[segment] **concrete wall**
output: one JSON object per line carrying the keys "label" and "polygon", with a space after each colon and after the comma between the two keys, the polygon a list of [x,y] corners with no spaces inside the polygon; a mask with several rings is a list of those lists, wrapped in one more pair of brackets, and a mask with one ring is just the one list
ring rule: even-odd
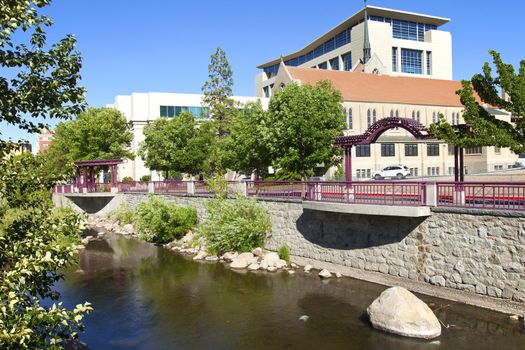
{"label": "concrete wall", "polygon": [[[408,218],[356,215],[304,210],[301,203],[281,201],[261,201],[271,214],[273,228],[266,241],[266,249],[275,250],[286,244],[294,256],[303,257],[368,271],[372,271],[499,298],[525,302],[525,215],[489,212],[479,212],[458,209],[451,212],[438,211],[428,218]],[[201,221],[206,217],[204,205],[207,198],[164,196],[179,204],[196,206]],[[124,199],[132,208],[147,197],[139,194],[125,194]]]}

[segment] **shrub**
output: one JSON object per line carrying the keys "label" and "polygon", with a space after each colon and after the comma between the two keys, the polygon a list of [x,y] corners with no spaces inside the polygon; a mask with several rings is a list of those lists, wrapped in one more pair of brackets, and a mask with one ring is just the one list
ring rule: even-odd
{"label": "shrub", "polygon": [[169,242],[180,238],[197,224],[197,213],[194,207],[177,206],[164,200],[160,197],[150,196],[148,200],[138,205],[133,219],[136,228],[139,232],[144,240],[151,242]]}
{"label": "shrub", "polygon": [[281,245],[278,251],[279,258],[284,260],[288,262],[290,262],[290,252],[288,246],[284,245]]}
{"label": "shrub", "polygon": [[140,181],[145,182],[150,182],[151,180],[151,176],[149,175],[143,175],[140,179]]}
{"label": "shrub", "polygon": [[122,202],[118,210],[114,213],[114,217],[121,225],[132,224],[133,222],[133,213],[129,208],[126,202]]}
{"label": "shrub", "polygon": [[133,182],[135,180],[130,176],[125,176],[124,179],[123,177],[121,182],[125,183],[129,182]]}
{"label": "shrub", "polygon": [[263,245],[265,234],[271,230],[271,223],[268,211],[253,199],[249,199],[240,196],[234,199],[229,200],[222,198],[215,198],[206,203],[208,218],[204,224],[200,227],[200,232],[204,234],[207,239],[208,249],[211,253],[219,254],[230,251],[248,252],[255,248]]}

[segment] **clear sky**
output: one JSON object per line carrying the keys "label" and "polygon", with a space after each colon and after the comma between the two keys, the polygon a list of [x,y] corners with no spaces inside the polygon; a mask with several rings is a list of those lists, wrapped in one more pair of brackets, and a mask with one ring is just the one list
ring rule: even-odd
{"label": "clear sky", "polygon": [[[74,33],[78,41],[77,46],[83,57],[82,83],[87,89],[87,101],[90,106],[103,106],[114,101],[116,95],[137,92],[171,92],[200,93],[202,84],[206,81],[210,55],[220,45],[226,52],[234,73],[234,95],[254,95],[254,77],[259,71],[255,66],[301,48],[363,7],[363,1],[353,0],[312,1],[300,0],[272,0],[258,1],[224,0],[152,0],[148,1],[128,0],[54,0],[45,12],[53,17],[55,24],[49,31],[49,41],[55,41],[69,33]],[[480,71],[484,62],[490,59],[487,51],[493,49],[501,52],[504,60],[517,66],[520,60],[525,58],[525,28],[523,24],[524,0],[369,0],[368,5],[384,7],[450,18],[450,22],[439,29],[451,32],[453,43],[453,79],[466,79]],[[36,135],[30,135],[0,123],[1,138],[26,139],[35,144]]]}

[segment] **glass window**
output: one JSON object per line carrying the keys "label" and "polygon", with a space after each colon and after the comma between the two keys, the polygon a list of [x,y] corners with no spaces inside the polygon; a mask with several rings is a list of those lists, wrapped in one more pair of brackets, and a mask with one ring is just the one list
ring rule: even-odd
{"label": "glass window", "polygon": [[401,48],[401,70],[403,73],[416,74],[422,74],[422,63],[421,61],[422,51],[416,50],[407,49]]}
{"label": "glass window", "polygon": [[356,157],[370,157],[370,145],[356,145]]}
{"label": "glass window", "polygon": [[412,119],[415,120],[416,120],[416,115],[415,111],[412,111]]}
{"label": "glass window", "polygon": [[399,110],[396,110],[395,114],[396,118],[399,118]]}
{"label": "glass window", "polygon": [[373,115],[372,122],[372,123],[376,123],[376,111],[374,108],[373,112],[372,117]]}
{"label": "glass window", "polygon": [[427,51],[426,54],[426,65],[427,75],[431,75],[431,54],[433,54],[429,51]]}
{"label": "glass window", "polygon": [[167,107],[168,111],[167,110],[168,114],[168,117],[171,118],[175,116],[174,110],[174,106],[169,106]]}
{"label": "glass window", "polygon": [[418,144],[405,144],[405,156],[418,156]]}
{"label": "glass window", "polygon": [[352,108],[349,108],[348,111],[348,129],[353,129],[353,113]]}
{"label": "glass window", "polygon": [[392,108],[390,111],[390,117],[394,117],[394,111]]}
{"label": "glass window", "polygon": [[417,121],[420,122],[420,111],[417,111]]}
{"label": "glass window", "polygon": [[381,156],[384,157],[391,157],[395,156],[395,144],[381,144]]}
{"label": "glass window", "polygon": [[454,145],[450,144],[448,144],[448,154],[449,156],[453,156],[454,154],[454,149],[455,149]]}
{"label": "glass window", "polygon": [[393,72],[397,72],[397,47],[393,47],[392,50],[392,70]]}
{"label": "glass window", "polygon": [[371,111],[369,108],[367,111],[367,125],[369,128],[372,124]]}
{"label": "glass window", "polygon": [[167,106],[160,106],[160,117],[167,117]]}
{"label": "glass window", "polygon": [[263,93],[264,97],[269,98],[270,96],[269,90],[270,91],[268,86],[264,86],[266,87],[263,87]]}
{"label": "glass window", "polygon": [[351,52],[349,52],[347,53],[342,55],[343,65],[343,70],[346,71],[351,71],[352,67],[352,57]]}
{"label": "glass window", "polygon": [[439,144],[427,144],[427,156],[439,156]]}
{"label": "glass window", "polygon": [[413,22],[388,18],[377,16],[369,16],[370,20],[388,23],[392,26],[392,34],[394,38],[409,40],[420,41],[424,41],[424,33],[429,30],[433,30],[437,29],[437,26],[429,24]]}
{"label": "glass window", "polygon": [[339,58],[337,57],[330,60],[330,65],[332,70],[339,70]]}
{"label": "glass window", "polygon": [[327,70],[328,68],[327,62],[323,62],[319,64],[318,67],[320,69],[322,69]]}
{"label": "glass window", "polygon": [[465,149],[465,154],[470,155],[477,155],[482,154],[482,147],[468,147],[466,148]]}

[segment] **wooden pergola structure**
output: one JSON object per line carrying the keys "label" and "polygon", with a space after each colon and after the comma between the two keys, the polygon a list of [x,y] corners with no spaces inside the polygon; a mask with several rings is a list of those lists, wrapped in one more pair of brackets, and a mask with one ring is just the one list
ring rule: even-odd
{"label": "wooden pergola structure", "polygon": [[123,163],[123,160],[119,158],[120,159],[102,160],[93,160],[77,161],[75,162],[76,170],[76,182],[79,192],[83,192],[84,188],[88,190],[88,192],[94,190],[96,186],[95,172],[95,168],[105,167],[109,167],[111,175],[111,179],[110,184],[112,187],[117,185],[118,167],[119,164]]}

